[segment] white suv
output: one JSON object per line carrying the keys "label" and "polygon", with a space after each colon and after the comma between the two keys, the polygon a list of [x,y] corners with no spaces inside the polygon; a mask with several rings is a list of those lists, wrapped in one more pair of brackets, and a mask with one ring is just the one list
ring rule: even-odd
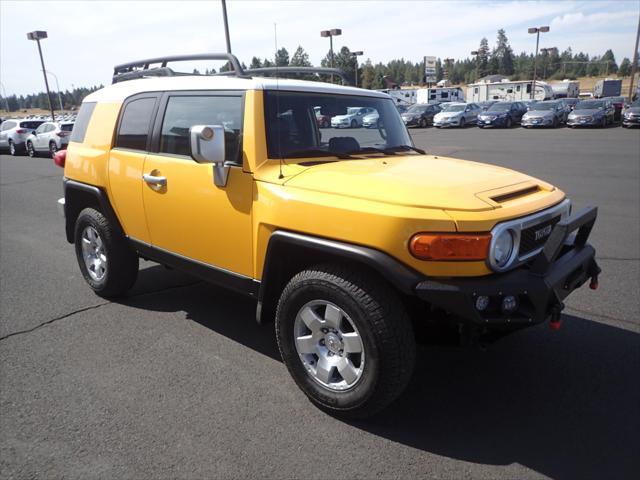
{"label": "white suv", "polygon": [[20,154],[25,148],[27,137],[44,122],[39,120],[7,119],[0,126],[0,148],[7,148],[10,154],[14,156]]}
{"label": "white suv", "polygon": [[26,140],[26,151],[30,157],[34,157],[40,152],[48,152],[53,157],[58,150],[66,149],[74,124],[73,122],[45,122],[36,129],[35,132],[28,136]]}

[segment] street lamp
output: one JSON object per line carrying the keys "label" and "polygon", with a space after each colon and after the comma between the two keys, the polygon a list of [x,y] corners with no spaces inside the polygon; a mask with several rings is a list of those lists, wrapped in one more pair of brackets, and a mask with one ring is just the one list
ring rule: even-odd
{"label": "street lamp", "polygon": [[355,87],[358,87],[358,61],[357,57],[363,55],[363,51],[354,51],[356,52],[351,52],[352,57],[354,58],[356,63],[355,66]]}
{"label": "street lamp", "polygon": [[476,84],[478,82],[479,74],[479,56],[480,52],[477,50],[469,52],[476,57],[476,65],[475,80]]}
{"label": "street lamp", "polygon": [[46,73],[51,75],[54,76],[55,81],[58,94],[58,97],[60,105],[60,110],[63,111],[64,109],[61,95],[59,85],[57,76],[52,72],[48,70],[46,70]]}
{"label": "street lamp", "polygon": [[536,34],[536,50],[534,58],[534,63],[533,82],[531,94],[530,98],[534,100],[536,82],[537,66],[537,61],[539,42],[539,34],[549,32],[550,29],[549,26],[543,26],[539,27],[534,27],[528,28],[528,34]]}
{"label": "street lamp", "polygon": [[52,121],[55,121],[55,116],[53,106],[49,89],[48,81],[41,48],[40,44],[40,40],[47,38],[47,31],[35,31],[27,33],[27,38],[37,42],[38,50],[41,62],[44,79],[50,108]]}
{"label": "street lamp", "polygon": [[[338,36],[342,33],[341,29],[333,29],[329,30],[324,30],[320,32],[321,37],[330,37],[330,65],[332,69],[334,66],[333,41],[332,43],[333,36]],[[333,84],[333,74],[331,74],[331,81]]]}

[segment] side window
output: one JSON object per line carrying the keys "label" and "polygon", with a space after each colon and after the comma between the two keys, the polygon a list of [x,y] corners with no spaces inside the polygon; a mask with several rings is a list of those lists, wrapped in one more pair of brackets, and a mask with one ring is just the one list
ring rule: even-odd
{"label": "side window", "polygon": [[243,97],[239,95],[230,96],[197,96],[169,96],[162,124],[159,152],[187,156],[191,155],[189,141],[189,128],[195,125],[219,125],[224,127],[225,133],[225,160],[236,163],[241,163],[240,154],[240,142],[242,130]]}
{"label": "side window", "polygon": [[0,131],[4,131],[9,130],[15,127],[16,123],[11,121],[5,121],[2,125],[0,129]]}
{"label": "side window", "polygon": [[516,91],[519,92],[521,91],[521,86],[519,85],[516,86]]}
{"label": "side window", "polygon": [[82,143],[84,140],[88,125],[96,105],[96,102],[84,102],[81,106],[77,115],[74,128],[71,136],[69,141]]}
{"label": "side window", "polygon": [[57,127],[53,124],[49,124],[46,129],[45,132],[51,132],[55,130],[56,128]]}
{"label": "side window", "polygon": [[43,133],[45,132],[48,125],[46,124],[42,124],[36,129],[36,133],[39,134]]}
{"label": "side window", "polygon": [[146,150],[152,115],[156,100],[156,98],[139,98],[127,103],[122,115],[116,140],[115,147],[139,150]]}
{"label": "side window", "polygon": [[531,84],[527,84],[526,89],[526,93],[531,93],[532,86]]}

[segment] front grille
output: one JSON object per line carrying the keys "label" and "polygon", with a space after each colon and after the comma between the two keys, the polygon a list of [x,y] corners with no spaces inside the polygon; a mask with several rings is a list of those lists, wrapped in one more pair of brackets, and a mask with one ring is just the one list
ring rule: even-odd
{"label": "front grille", "polygon": [[553,228],[560,220],[562,216],[558,215],[550,219],[522,230],[521,235],[519,256],[522,257],[530,253],[539,248],[543,247],[550,235],[545,235],[540,238],[536,239],[536,232],[550,226]]}

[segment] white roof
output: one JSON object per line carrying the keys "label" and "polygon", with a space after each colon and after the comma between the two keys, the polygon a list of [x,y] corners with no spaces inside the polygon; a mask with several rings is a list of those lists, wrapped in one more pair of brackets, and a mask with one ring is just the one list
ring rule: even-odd
{"label": "white roof", "polygon": [[87,96],[84,101],[89,102],[120,102],[130,96],[138,93],[147,92],[173,90],[276,90],[297,91],[343,95],[349,94],[353,95],[389,98],[387,94],[375,91],[326,83],[291,79],[257,77],[249,78],[239,78],[232,76],[195,76],[153,77],[124,81],[105,87]]}

